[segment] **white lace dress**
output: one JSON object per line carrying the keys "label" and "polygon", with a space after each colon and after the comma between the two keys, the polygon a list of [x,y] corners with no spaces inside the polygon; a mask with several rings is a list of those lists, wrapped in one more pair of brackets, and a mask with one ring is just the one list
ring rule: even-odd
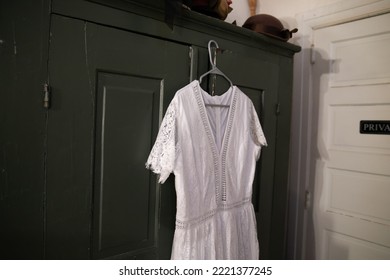
{"label": "white lace dress", "polygon": [[[163,120],[155,144],[145,165],[159,175],[159,182],[163,183],[172,171],[175,175],[175,185],[177,196],[176,224],[171,259],[259,259],[259,254],[255,215],[251,199],[256,162],[260,155],[261,147],[267,144],[254,107],[251,101],[238,87],[234,86],[221,96],[211,96],[201,88],[198,81],[194,81],[177,92],[170,104]],[[208,104],[229,105],[229,107],[211,106]]]}

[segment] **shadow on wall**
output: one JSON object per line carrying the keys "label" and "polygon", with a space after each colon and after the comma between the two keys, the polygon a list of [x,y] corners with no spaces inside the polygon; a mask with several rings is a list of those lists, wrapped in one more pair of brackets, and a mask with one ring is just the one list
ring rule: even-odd
{"label": "shadow on wall", "polygon": [[[323,159],[328,158],[327,151],[319,122],[323,110],[321,106],[325,97],[324,90],[319,90],[327,84],[322,82],[325,77],[337,72],[339,62],[330,60],[328,55],[324,50],[307,47],[311,45],[308,37],[298,33],[288,42],[303,46],[302,50],[295,58],[296,65],[295,70],[294,86],[295,92],[293,96],[291,143],[291,162],[289,212],[288,244],[287,253],[289,259],[299,258],[314,259],[318,258],[318,253],[325,251],[318,246],[328,246],[324,243],[319,244],[318,240],[327,240],[326,236],[319,236],[326,233],[323,228],[324,223],[328,225],[332,221],[325,221],[323,197],[318,188],[317,194],[314,186],[322,184],[323,179],[322,168],[324,164]],[[281,20],[285,28],[296,28],[291,23],[297,22],[292,18],[285,18]],[[312,197],[307,201],[307,194]]]}

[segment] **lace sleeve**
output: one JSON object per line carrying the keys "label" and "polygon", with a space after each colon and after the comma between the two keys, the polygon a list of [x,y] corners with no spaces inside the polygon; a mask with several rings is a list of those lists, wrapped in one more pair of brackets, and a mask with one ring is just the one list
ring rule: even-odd
{"label": "lace sleeve", "polygon": [[252,140],[258,148],[257,154],[256,156],[256,160],[258,160],[260,156],[260,150],[262,146],[267,146],[266,138],[265,138],[259,119],[253,104],[252,103],[251,110],[251,128],[250,126]]}
{"label": "lace sleeve", "polygon": [[173,170],[176,156],[175,137],[176,139],[176,112],[173,100],[168,108],[161,124],[157,138],[146,163],[146,168],[150,169],[155,173],[159,175],[159,183],[163,184]]}

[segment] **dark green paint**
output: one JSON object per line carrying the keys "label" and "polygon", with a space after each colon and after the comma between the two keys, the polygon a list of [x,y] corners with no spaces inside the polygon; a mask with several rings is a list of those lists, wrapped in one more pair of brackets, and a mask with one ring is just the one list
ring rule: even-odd
{"label": "dark green paint", "polygon": [[47,76],[47,56],[49,29],[49,16],[48,1],[44,0],[37,2],[14,0],[16,1],[0,1],[0,238],[1,242],[0,259],[39,259],[44,258],[44,231],[45,173],[46,111],[42,106],[42,89]]}
{"label": "dark green paint", "polygon": [[152,145],[144,145],[152,140],[152,134],[158,127],[158,117],[152,114],[158,110],[161,80],[120,74],[99,72],[98,74],[96,135],[94,197],[93,258],[102,258],[143,249],[155,250],[155,218],[156,185],[149,172],[145,168],[145,159],[150,151]]}

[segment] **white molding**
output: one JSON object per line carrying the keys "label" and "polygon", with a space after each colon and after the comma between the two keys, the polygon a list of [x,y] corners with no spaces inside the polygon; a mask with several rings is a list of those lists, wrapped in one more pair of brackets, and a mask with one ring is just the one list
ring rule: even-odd
{"label": "white molding", "polygon": [[313,29],[318,29],[323,27],[335,25],[360,19],[390,12],[390,0],[344,0],[331,5],[326,6],[318,9],[306,12],[300,15],[298,15],[298,19]]}

